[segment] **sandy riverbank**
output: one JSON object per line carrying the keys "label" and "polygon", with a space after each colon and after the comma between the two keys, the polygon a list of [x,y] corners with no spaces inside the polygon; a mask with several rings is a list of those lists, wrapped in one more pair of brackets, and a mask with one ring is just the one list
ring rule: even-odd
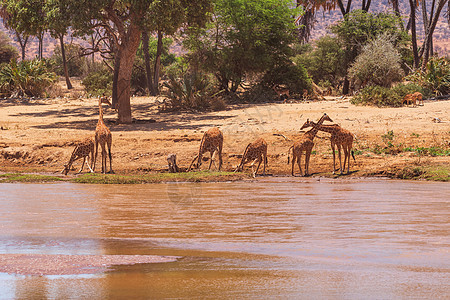
{"label": "sandy riverbank", "polygon": [[[450,166],[450,156],[429,154],[427,149],[440,149],[444,152],[450,150],[450,101],[426,101],[423,107],[381,108],[351,105],[348,99],[330,98],[325,101],[283,104],[279,103],[231,106],[225,111],[200,113],[159,113],[157,98],[137,97],[131,100],[135,123],[131,125],[115,124],[115,111],[105,107],[105,120],[113,135],[113,167],[117,174],[140,174],[167,171],[167,154],[176,153],[180,167],[187,168],[198,149],[203,132],[214,126],[218,126],[224,134],[224,171],[233,171],[247,144],[259,137],[263,137],[268,143],[269,174],[280,175],[290,175],[290,167],[287,163],[287,153],[294,140],[303,133],[298,130],[307,119],[317,120],[323,113],[327,113],[334,121],[355,134],[356,162],[351,161],[352,176],[372,176],[411,166]],[[58,173],[69,159],[75,142],[89,136],[93,136],[98,117],[97,98],[85,99],[52,99],[25,101],[0,100],[0,172],[15,172]],[[315,141],[315,153],[311,158],[310,172],[314,175],[328,175],[331,171],[333,162],[328,133],[319,133]],[[74,165],[79,168],[81,161]],[[203,169],[209,165],[204,162]],[[96,166],[100,166],[99,158]]]}

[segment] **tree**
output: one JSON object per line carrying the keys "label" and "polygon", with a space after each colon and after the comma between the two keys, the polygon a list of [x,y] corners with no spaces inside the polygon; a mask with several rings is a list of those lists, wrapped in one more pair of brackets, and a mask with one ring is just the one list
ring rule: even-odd
{"label": "tree", "polygon": [[3,63],[9,63],[12,59],[16,59],[18,55],[17,50],[14,46],[11,45],[11,41],[9,37],[3,32],[0,32],[0,64]]}
{"label": "tree", "polygon": [[67,89],[72,89],[72,84],[71,84],[68,71],[66,55],[64,43],[64,36],[67,35],[67,32],[70,25],[69,20],[67,17],[67,13],[65,10],[66,7],[60,2],[56,0],[47,0],[44,9],[46,16],[49,31],[52,37],[59,39],[63,66]]}
{"label": "tree", "polygon": [[43,53],[43,36],[47,28],[44,7],[45,2],[38,0],[0,0],[0,4],[3,10],[9,15],[8,22],[10,28],[14,28],[16,32],[24,35],[25,37],[30,36],[36,36],[39,41],[39,46],[38,55],[39,59],[42,59]]}
{"label": "tree", "polygon": [[13,31],[21,48],[21,56],[22,60],[25,60],[26,51],[26,47],[28,40],[29,36],[26,33],[20,32],[10,20],[11,16],[8,12],[4,6],[0,7],[0,16],[2,19],[4,26],[10,30]]}
{"label": "tree", "polygon": [[[297,6],[301,6],[305,11],[304,15],[299,16],[295,23],[302,25],[299,36],[301,40],[307,42],[309,39],[311,31],[313,28],[316,14],[318,10],[329,11],[334,10],[338,8],[341,13],[344,17],[351,12],[353,1],[349,0],[345,3],[345,0],[296,0]],[[371,0],[361,0],[361,10],[368,12],[371,4]]]}
{"label": "tree", "polygon": [[[130,82],[135,55],[140,43],[142,30],[145,28],[146,21],[155,16],[155,5],[160,1],[136,0],[108,0],[58,0],[67,6],[68,17],[70,17],[72,27],[79,35],[91,34],[94,28],[103,28],[106,34],[110,36],[116,49],[114,59],[113,104],[118,109],[118,121],[121,123],[132,123],[130,96]],[[173,0],[178,8],[182,13],[180,17],[181,21],[177,20],[177,24],[185,24],[186,27],[192,25],[202,25],[206,20],[205,16],[211,9],[211,5],[210,0],[189,1],[187,0]]]}
{"label": "tree", "polygon": [[273,67],[287,62],[291,53],[291,44],[295,37],[295,27],[293,17],[301,11],[290,7],[291,2],[287,0],[280,1],[274,0],[216,0],[213,19],[206,29],[188,32],[183,45],[190,50],[189,59],[194,70],[202,70],[214,74],[218,81],[221,89],[226,92],[235,92],[246,76],[267,70]]}
{"label": "tree", "polygon": [[[338,36],[344,47],[346,60],[345,65],[346,71],[350,65],[361,51],[362,47],[369,41],[384,33],[388,34],[393,37],[394,45],[396,46],[404,41],[408,38],[405,32],[401,28],[401,19],[393,14],[385,13],[371,14],[361,10],[355,10],[347,15],[344,19],[340,21],[336,24],[330,27],[332,32]],[[344,81],[343,94],[348,94],[349,88],[349,82],[346,76]]]}
{"label": "tree", "polygon": [[392,42],[392,38],[387,34],[381,34],[376,38],[365,45],[353,64],[351,66],[349,70],[349,75],[359,86],[364,87],[370,85],[375,85],[385,87],[390,87],[392,83],[400,80],[404,77],[404,73],[401,67],[401,57],[399,52],[395,48]]}

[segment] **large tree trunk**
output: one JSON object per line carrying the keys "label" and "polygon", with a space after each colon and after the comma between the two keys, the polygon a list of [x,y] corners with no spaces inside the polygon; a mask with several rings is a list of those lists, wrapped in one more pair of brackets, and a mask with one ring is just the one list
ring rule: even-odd
{"label": "large tree trunk", "polygon": [[414,63],[414,68],[418,68],[419,64],[419,58],[417,46],[416,24],[415,19],[415,13],[416,7],[415,0],[409,0],[410,6],[410,16],[411,36],[413,49]]}
{"label": "large tree trunk", "polygon": [[63,62],[64,73],[67,87],[67,89],[72,89],[72,84],[71,84],[68,72],[67,63],[65,52],[64,41],[64,36],[62,35],[60,35],[60,40],[61,54]]}
{"label": "large tree trunk", "polygon": [[[431,51],[433,34],[438,20],[441,12],[444,6],[448,0],[439,0],[437,10],[436,8],[436,13],[430,17],[429,29],[424,42],[424,53],[421,67],[422,71],[425,71],[426,69],[430,54]],[[433,7],[432,10],[433,12]]]}
{"label": "large tree trunk", "polygon": [[149,50],[149,37],[147,31],[144,30],[142,33],[142,42],[143,46],[144,60],[146,72],[147,85],[150,95],[155,96],[156,96],[156,93],[153,86],[152,77],[153,79],[151,68]]}
{"label": "large tree trunk", "polygon": [[137,49],[138,49],[141,38],[141,32],[139,28],[136,24],[131,24],[126,35],[119,46],[117,56],[118,62],[115,66],[115,72],[117,69],[117,101],[118,119],[119,123],[131,124],[132,120],[130,98],[132,70]]}
{"label": "large tree trunk", "polygon": [[25,59],[26,53],[26,45],[28,41],[28,36],[26,36],[22,39],[21,35],[16,31],[15,32],[16,36],[21,48],[21,53],[22,61],[26,60]]}
{"label": "large tree trunk", "polygon": [[154,70],[153,88],[154,88],[156,95],[159,95],[159,83],[160,71],[161,59],[163,43],[162,42],[163,35],[161,31],[159,30],[157,34],[157,49],[155,61]]}

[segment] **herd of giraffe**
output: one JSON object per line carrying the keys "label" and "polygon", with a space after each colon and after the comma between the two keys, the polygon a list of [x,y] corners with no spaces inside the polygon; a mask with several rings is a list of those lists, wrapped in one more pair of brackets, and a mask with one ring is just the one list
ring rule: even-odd
{"label": "herd of giraffe", "polygon": [[[294,170],[296,161],[301,175],[303,175],[301,164],[302,153],[305,152],[305,169],[304,176],[310,175],[309,170],[310,157],[314,146],[314,139],[318,131],[330,133],[331,148],[333,155],[333,175],[336,171],[335,167],[336,161],[335,152],[335,148],[337,148],[339,160],[339,170],[342,175],[347,163],[347,173],[350,173],[350,154],[354,157],[352,149],[352,145],[354,137],[352,133],[336,124],[328,125],[323,125],[323,121],[334,122],[326,113],[316,123],[308,119],[303,125],[300,130],[311,127],[311,129],[305,133],[288,149],[288,165],[290,161],[290,153],[292,148],[292,163],[291,174],[295,177]],[[114,173],[112,167],[112,157],[111,153],[112,139],[111,132],[104,122],[102,104],[112,105],[107,97],[101,97],[98,104],[99,108],[99,119],[95,131],[94,138],[89,138],[77,143],[68,163],[62,172],[67,175],[73,163],[79,159],[84,159],[81,168],[77,173],[81,173],[86,162],[90,172],[94,172],[98,153],[98,146],[100,143],[102,158],[102,173],[107,173],[107,159],[109,156],[109,173]],[[211,157],[208,170],[215,163],[213,158],[216,152],[219,157],[218,170],[220,171],[222,164],[223,135],[219,128],[213,127],[204,133],[200,145],[198,154],[195,156],[187,170],[189,172],[193,166],[198,169],[201,166],[203,154],[209,152]],[[267,142],[262,138],[258,138],[253,142],[248,144],[242,156],[240,164],[236,167],[235,172],[243,170],[245,164],[251,162],[252,172],[254,178],[263,162],[263,175],[265,175],[268,162],[267,155]],[[170,171],[179,171],[175,161],[176,157],[172,154],[172,158],[168,158]],[[344,152],[344,161],[342,165],[341,150]],[[258,163],[256,170],[253,166]],[[89,164],[89,156],[92,162]]]}

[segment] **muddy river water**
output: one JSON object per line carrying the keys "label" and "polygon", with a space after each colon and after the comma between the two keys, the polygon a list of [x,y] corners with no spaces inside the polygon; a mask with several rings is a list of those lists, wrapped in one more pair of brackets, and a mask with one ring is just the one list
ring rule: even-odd
{"label": "muddy river water", "polygon": [[410,298],[429,299],[450,299],[450,184],[376,179],[355,180],[268,178],[252,182],[151,184],[143,185],[83,185],[67,183],[47,184],[0,184],[0,255],[16,254],[77,255],[161,255],[180,256],[176,262],[111,266],[101,272],[92,274],[40,275],[0,273],[0,299],[92,299],[129,298],[288,299],[401,299]]}

